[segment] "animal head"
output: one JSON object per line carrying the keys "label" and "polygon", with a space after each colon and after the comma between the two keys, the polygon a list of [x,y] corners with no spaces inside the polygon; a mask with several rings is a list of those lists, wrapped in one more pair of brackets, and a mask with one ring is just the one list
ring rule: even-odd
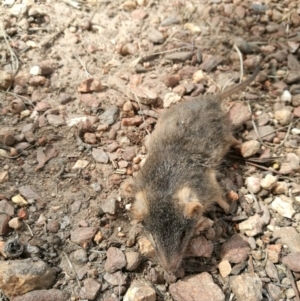
{"label": "animal head", "polygon": [[183,187],[173,194],[154,199],[154,195],[146,192],[146,190],[142,190],[136,193],[136,199],[132,210],[135,219],[141,221],[146,230],[151,234],[159,261],[163,268],[168,272],[175,273],[180,265],[186,248],[190,240],[194,233],[194,227],[203,210],[203,207],[200,201],[189,187]]}

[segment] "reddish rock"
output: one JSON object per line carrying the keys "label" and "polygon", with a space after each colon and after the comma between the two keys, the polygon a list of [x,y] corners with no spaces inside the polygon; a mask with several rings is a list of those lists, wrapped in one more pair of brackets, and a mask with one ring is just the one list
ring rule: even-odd
{"label": "reddish rock", "polygon": [[142,124],[143,120],[144,119],[140,116],[134,116],[136,117],[124,118],[122,120],[122,126],[137,126],[141,124]]}
{"label": "reddish rock", "polygon": [[235,234],[230,238],[222,245],[221,250],[220,256],[222,260],[227,260],[232,263],[239,263],[245,260],[247,260],[250,250],[250,248],[248,244],[243,238],[240,234]]}
{"label": "reddish rock", "polygon": [[293,113],[295,117],[300,117],[300,106],[298,106],[298,107],[294,109]]}
{"label": "reddish rock", "polygon": [[49,232],[56,233],[60,230],[60,223],[56,220],[51,220],[49,221],[48,221],[47,225],[47,229]]}
{"label": "reddish rock", "polygon": [[211,275],[205,272],[200,274],[186,277],[173,284],[170,285],[169,290],[173,298],[177,301],[198,301],[201,295],[201,300],[210,301],[224,301],[225,297],[221,289],[214,282]]}
{"label": "reddish rock", "polygon": [[9,226],[9,222],[11,218],[9,215],[2,213],[0,213],[0,235],[5,235],[9,233],[12,229]]}
{"label": "reddish rock", "polygon": [[96,144],[97,142],[97,138],[95,134],[93,133],[85,133],[84,136],[84,142],[90,144]]}
{"label": "reddish rock", "polygon": [[98,108],[100,105],[100,100],[99,100],[94,96],[91,94],[81,94],[80,97],[81,102],[85,104],[85,105],[89,107]]}
{"label": "reddish rock", "polygon": [[85,285],[81,288],[80,293],[80,297],[83,299],[94,300],[97,296],[101,288],[101,283],[100,283],[94,279],[90,278],[86,278],[83,283]]}
{"label": "reddish rock", "polygon": [[151,286],[146,282],[140,280],[136,280],[134,281],[133,281],[123,299],[125,301],[155,301],[156,299],[156,293],[153,287]]}
{"label": "reddish rock", "polygon": [[129,162],[133,160],[136,155],[136,147],[134,146],[130,147],[127,147],[122,154],[122,158],[126,161],[130,161]]}
{"label": "reddish rock", "polygon": [[229,112],[228,111],[228,115],[231,125],[234,127],[232,128],[237,128],[251,119],[251,113],[250,113],[248,108],[247,105],[246,105],[242,103],[234,103]]}
{"label": "reddish rock", "polygon": [[167,87],[171,87],[172,88],[178,85],[180,80],[180,76],[177,74],[173,75],[167,75],[164,81]]}
{"label": "reddish rock", "polygon": [[279,239],[280,243],[285,244],[288,246],[291,252],[300,252],[300,235],[295,228],[291,227],[286,227],[282,228],[273,232],[273,238],[275,238]]}
{"label": "reddish rock", "polygon": [[34,76],[30,78],[29,83],[32,86],[38,87],[39,86],[44,86],[46,83],[47,79],[43,76]]}
{"label": "reddish rock", "polygon": [[268,245],[267,252],[268,252],[268,256],[269,260],[273,263],[278,263],[279,261],[280,256],[281,252],[282,246],[281,244],[276,244],[274,245]]}
{"label": "reddish rock", "polygon": [[79,91],[77,92],[84,92],[82,93],[91,92],[98,92],[103,90],[102,84],[101,84],[100,80],[96,79],[91,77],[83,81],[79,86],[77,90]]}
{"label": "reddish rock", "polygon": [[123,268],[126,264],[126,261],[125,256],[123,252],[117,248],[113,247],[110,247],[107,251],[107,259],[104,266],[105,271],[109,273],[112,273]]}
{"label": "reddish rock", "polygon": [[22,71],[18,72],[14,79],[14,84],[15,86],[18,85],[22,87],[25,87],[28,83],[31,77],[32,76],[28,73],[30,72],[25,71]]}
{"label": "reddish rock", "polygon": [[82,228],[78,228],[72,231],[71,232],[71,241],[77,244],[82,245],[87,243],[91,241],[95,235],[98,229],[95,227],[80,227]]}
{"label": "reddish rock", "polygon": [[293,252],[282,258],[282,263],[286,265],[288,268],[294,272],[300,272],[300,252]]}
{"label": "reddish rock", "polygon": [[191,240],[185,254],[185,257],[211,257],[212,251],[213,253],[213,245],[211,241],[209,241],[204,237],[203,236],[199,236],[192,239]]}

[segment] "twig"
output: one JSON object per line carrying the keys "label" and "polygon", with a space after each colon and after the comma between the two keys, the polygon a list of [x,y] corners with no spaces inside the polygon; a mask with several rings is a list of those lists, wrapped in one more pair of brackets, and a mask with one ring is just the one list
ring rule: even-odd
{"label": "twig", "polygon": [[78,278],[77,274],[73,265],[72,264],[72,263],[65,252],[64,251],[62,252],[66,259],[69,265],[69,266],[73,271],[75,275],[78,286],[81,287],[80,282]]}
{"label": "twig", "polygon": [[80,56],[74,53],[73,56],[74,54],[74,56],[79,62],[84,69],[87,78],[92,77],[92,76],[87,70],[85,63],[83,61],[80,57]]}
{"label": "twig", "polygon": [[32,231],[30,227],[26,222],[25,224],[27,227],[31,235],[32,238],[34,236]]}
{"label": "twig", "polygon": [[17,94],[12,92],[7,91],[4,93],[9,94],[13,96],[22,100],[22,98],[26,100],[27,102],[28,100],[28,104],[32,106],[34,109],[35,107],[30,99],[24,96],[20,95]]}
{"label": "twig", "polygon": [[297,287],[293,276],[291,271],[289,271],[291,270],[287,268],[287,275],[290,281],[291,281],[292,287],[295,293],[295,295],[296,301],[300,301],[299,291]]}
{"label": "twig", "polygon": [[40,43],[39,47],[41,48],[48,44],[50,41],[54,39],[58,36],[69,27],[70,24],[74,21],[76,17],[73,17],[69,22],[57,32],[52,35],[45,40]]}
{"label": "twig", "polygon": [[268,168],[264,166],[257,164],[256,164],[252,162],[246,161],[246,163],[255,167],[259,168],[263,170],[269,171],[279,175],[283,175],[278,171],[277,171],[272,168]]}
{"label": "twig", "polygon": [[256,211],[257,213],[261,213],[262,211],[260,206],[258,202],[256,197],[250,187],[247,185],[247,189],[248,189],[254,201],[257,208],[256,208],[257,210]]}
{"label": "twig", "polygon": [[242,54],[238,47],[234,44],[234,47],[237,52],[239,56],[240,62],[240,82],[239,80],[240,84],[243,80],[244,71],[243,67],[243,63]]}

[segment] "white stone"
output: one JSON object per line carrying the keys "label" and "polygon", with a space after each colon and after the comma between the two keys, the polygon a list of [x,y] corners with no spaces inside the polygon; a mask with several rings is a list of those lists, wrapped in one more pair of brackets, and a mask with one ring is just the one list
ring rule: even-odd
{"label": "white stone", "polygon": [[87,167],[89,163],[89,161],[85,160],[77,160],[73,167],[71,168],[74,169],[83,169]]}
{"label": "white stone", "polygon": [[265,178],[262,179],[260,183],[261,187],[267,190],[269,190],[273,188],[276,184],[277,182],[277,178],[274,176],[270,174],[267,174]]}
{"label": "white stone", "polygon": [[291,203],[286,201],[283,201],[282,198],[278,197],[276,197],[272,203],[271,205],[273,210],[274,210],[280,214],[281,215],[288,218],[292,218],[293,214],[294,216],[295,211],[293,208]]}
{"label": "white stone", "polygon": [[34,66],[30,68],[30,72],[28,72],[32,75],[41,75],[42,71],[41,73],[41,68],[38,66]]}
{"label": "white stone", "polygon": [[178,102],[181,98],[180,96],[175,93],[167,93],[164,98],[163,103],[164,108],[168,108],[169,107],[173,104]]}
{"label": "white stone", "polygon": [[291,93],[287,90],[284,90],[281,96],[281,101],[284,102],[291,102],[292,98],[292,97]]}
{"label": "white stone", "polygon": [[282,108],[284,109],[278,110],[275,113],[275,119],[282,125],[288,125],[292,120],[293,116],[290,110],[286,108]]}
{"label": "white stone", "polygon": [[254,193],[258,193],[261,189],[260,183],[260,179],[258,177],[250,176],[252,177],[247,177],[246,180],[246,184],[249,189],[250,190]]}

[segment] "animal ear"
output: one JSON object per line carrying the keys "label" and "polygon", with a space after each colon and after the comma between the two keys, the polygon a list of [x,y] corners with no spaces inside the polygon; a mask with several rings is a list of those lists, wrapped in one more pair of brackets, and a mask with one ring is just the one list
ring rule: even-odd
{"label": "animal ear", "polygon": [[189,218],[193,218],[200,214],[203,210],[203,206],[201,202],[197,197],[195,193],[188,187],[183,187],[183,188],[179,190],[178,195],[179,202],[181,203],[184,209],[184,213],[185,217]]}
{"label": "animal ear", "polygon": [[140,192],[136,193],[135,198],[136,199],[134,203],[131,211],[132,211],[134,219],[140,221],[142,221],[148,212],[147,200],[146,199],[144,191],[138,191]]}

